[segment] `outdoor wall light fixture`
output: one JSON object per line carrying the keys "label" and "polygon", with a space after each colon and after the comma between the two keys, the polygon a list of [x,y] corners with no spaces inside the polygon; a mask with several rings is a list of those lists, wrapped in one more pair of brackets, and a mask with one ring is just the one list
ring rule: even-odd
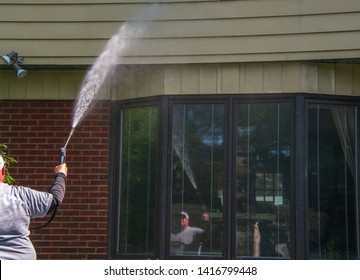
{"label": "outdoor wall light fixture", "polygon": [[18,57],[18,53],[14,51],[13,51],[8,54],[3,56],[2,55],[2,60],[8,65],[12,64],[12,65],[15,70],[17,74],[18,78],[24,78],[27,73],[27,71],[21,68],[19,65],[23,63],[23,57],[19,56]]}

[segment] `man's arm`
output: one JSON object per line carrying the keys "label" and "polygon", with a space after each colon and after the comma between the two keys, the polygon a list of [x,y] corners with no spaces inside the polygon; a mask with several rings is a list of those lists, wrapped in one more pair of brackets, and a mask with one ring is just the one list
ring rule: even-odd
{"label": "man's arm", "polygon": [[49,211],[52,211],[62,203],[65,193],[67,177],[67,168],[65,163],[60,165],[55,168],[56,175],[55,176],[54,181],[49,192],[53,195],[53,200]]}

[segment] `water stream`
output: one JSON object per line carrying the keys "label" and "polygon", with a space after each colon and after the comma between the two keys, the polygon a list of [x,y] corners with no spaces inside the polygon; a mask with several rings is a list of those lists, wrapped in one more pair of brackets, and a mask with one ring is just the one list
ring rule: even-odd
{"label": "water stream", "polygon": [[[131,21],[122,25],[118,31],[107,43],[104,49],[86,74],[76,100],[73,112],[72,129],[64,147],[65,149],[76,127],[89,111],[95,100],[101,98],[102,88],[108,79],[114,77],[115,70],[117,65],[121,64],[121,59],[129,48],[134,46],[137,38],[141,38],[145,31],[146,27],[146,23],[142,23],[138,21]],[[184,169],[194,188],[197,189],[196,183],[194,177],[189,161],[189,157],[187,151],[180,148],[182,146],[176,137],[174,139],[173,148],[183,164]],[[153,6],[151,13],[155,12],[155,6]]]}
{"label": "water stream", "polygon": [[128,40],[130,34],[133,39],[143,30],[142,25],[138,25],[135,30],[131,24],[125,22],[118,31],[108,42],[102,53],[96,60],[86,75],[82,83],[74,108],[73,115],[72,128],[75,128],[84,117],[89,110],[94,101],[100,97],[102,91],[101,90],[107,79],[113,76],[115,68],[120,62],[122,54],[130,47],[132,40]]}

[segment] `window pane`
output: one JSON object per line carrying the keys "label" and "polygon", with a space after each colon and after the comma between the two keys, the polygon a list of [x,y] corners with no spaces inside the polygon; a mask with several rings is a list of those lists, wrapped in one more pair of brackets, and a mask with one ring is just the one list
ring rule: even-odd
{"label": "window pane", "polygon": [[290,229],[290,204],[291,170],[291,104],[243,104],[237,106],[237,123],[236,170],[236,248],[237,256],[276,257],[289,257],[290,245],[289,235]]}
{"label": "window pane", "polygon": [[308,146],[309,168],[308,176],[309,180],[309,212],[308,216],[309,222],[309,245],[310,259],[355,259],[357,255],[356,214],[355,172],[356,168],[355,145],[355,120],[356,112],[354,107],[323,105],[313,105],[308,108]]}
{"label": "window pane", "polygon": [[[224,163],[224,105],[175,105],[173,109],[172,136],[172,191],[170,253],[174,255],[222,255],[223,249],[223,209]],[[182,216],[180,212],[187,212]]]}
{"label": "window pane", "polygon": [[119,252],[128,254],[135,253],[140,253],[149,254],[154,253],[155,245],[156,206],[155,202],[156,198],[156,186],[158,170],[158,126],[157,122],[158,116],[158,108],[150,107],[125,109],[122,114],[121,165],[121,185],[120,204],[119,243],[118,248]]}

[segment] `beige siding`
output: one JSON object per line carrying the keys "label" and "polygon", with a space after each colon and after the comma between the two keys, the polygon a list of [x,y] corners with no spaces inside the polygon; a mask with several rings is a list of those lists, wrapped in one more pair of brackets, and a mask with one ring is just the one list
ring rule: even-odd
{"label": "beige siding", "polygon": [[[163,95],[208,94],[247,94],[270,93],[306,93],[360,96],[360,65],[320,63],[289,62],[279,63],[252,63],[173,65],[158,65],[138,67],[129,66],[120,68],[115,74],[102,88],[101,98],[117,100]],[[75,99],[80,88],[84,73],[80,71],[46,71],[30,72],[24,79],[19,79],[10,71],[0,71],[0,99],[45,99],[68,100]]]}
{"label": "beige siding", "polygon": [[83,78],[84,73],[77,71],[45,71],[29,72],[27,76],[21,79],[17,78],[12,71],[0,71],[0,99],[11,99],[18,100],[16,99],[35,100],[52,100],[50,99],[59,100],[71,100],[75,99]]}
{"label": "beige siding", "polygon": [[[360,96],[360,84],[359,80],[352,77],[358,77],[360,73],[360,65],[338,64],[308,63],[293,63],[258,63],[207,65],[187,65],[153,66],[160,75],[157,83],[159,87],[155,95],[162,94],[234,94],[281,93],[306,93],[344,95],[353,96]],[[135,88],[131,86],[134,82],[118,75],[120,85],[113,99],[123,99],[154,95],[154,92],[143,92],[144,88]],[[141,75],[141,79],[149,80],[148,79]]]}
{"label": "beige siding", "polygon": [[[271,0],[195,1],[187,0],[139,1],[95,1],[75,0],[71,1],[29,0],[0,1],[0,53],[5,53],[15,50],[25,57],[25,64],[76,65],[91,64],[104,48],[109,38],[126,22],[132,21],[132,30],[124,40],[134,43],[129,51],[121,54],[124,58],[121,63],[130,64],[156,64],[246,62],[315,60],[324,59],[348,59],[360,57],[360,0]],[[140,29],[140,38],[133,38]]]}

